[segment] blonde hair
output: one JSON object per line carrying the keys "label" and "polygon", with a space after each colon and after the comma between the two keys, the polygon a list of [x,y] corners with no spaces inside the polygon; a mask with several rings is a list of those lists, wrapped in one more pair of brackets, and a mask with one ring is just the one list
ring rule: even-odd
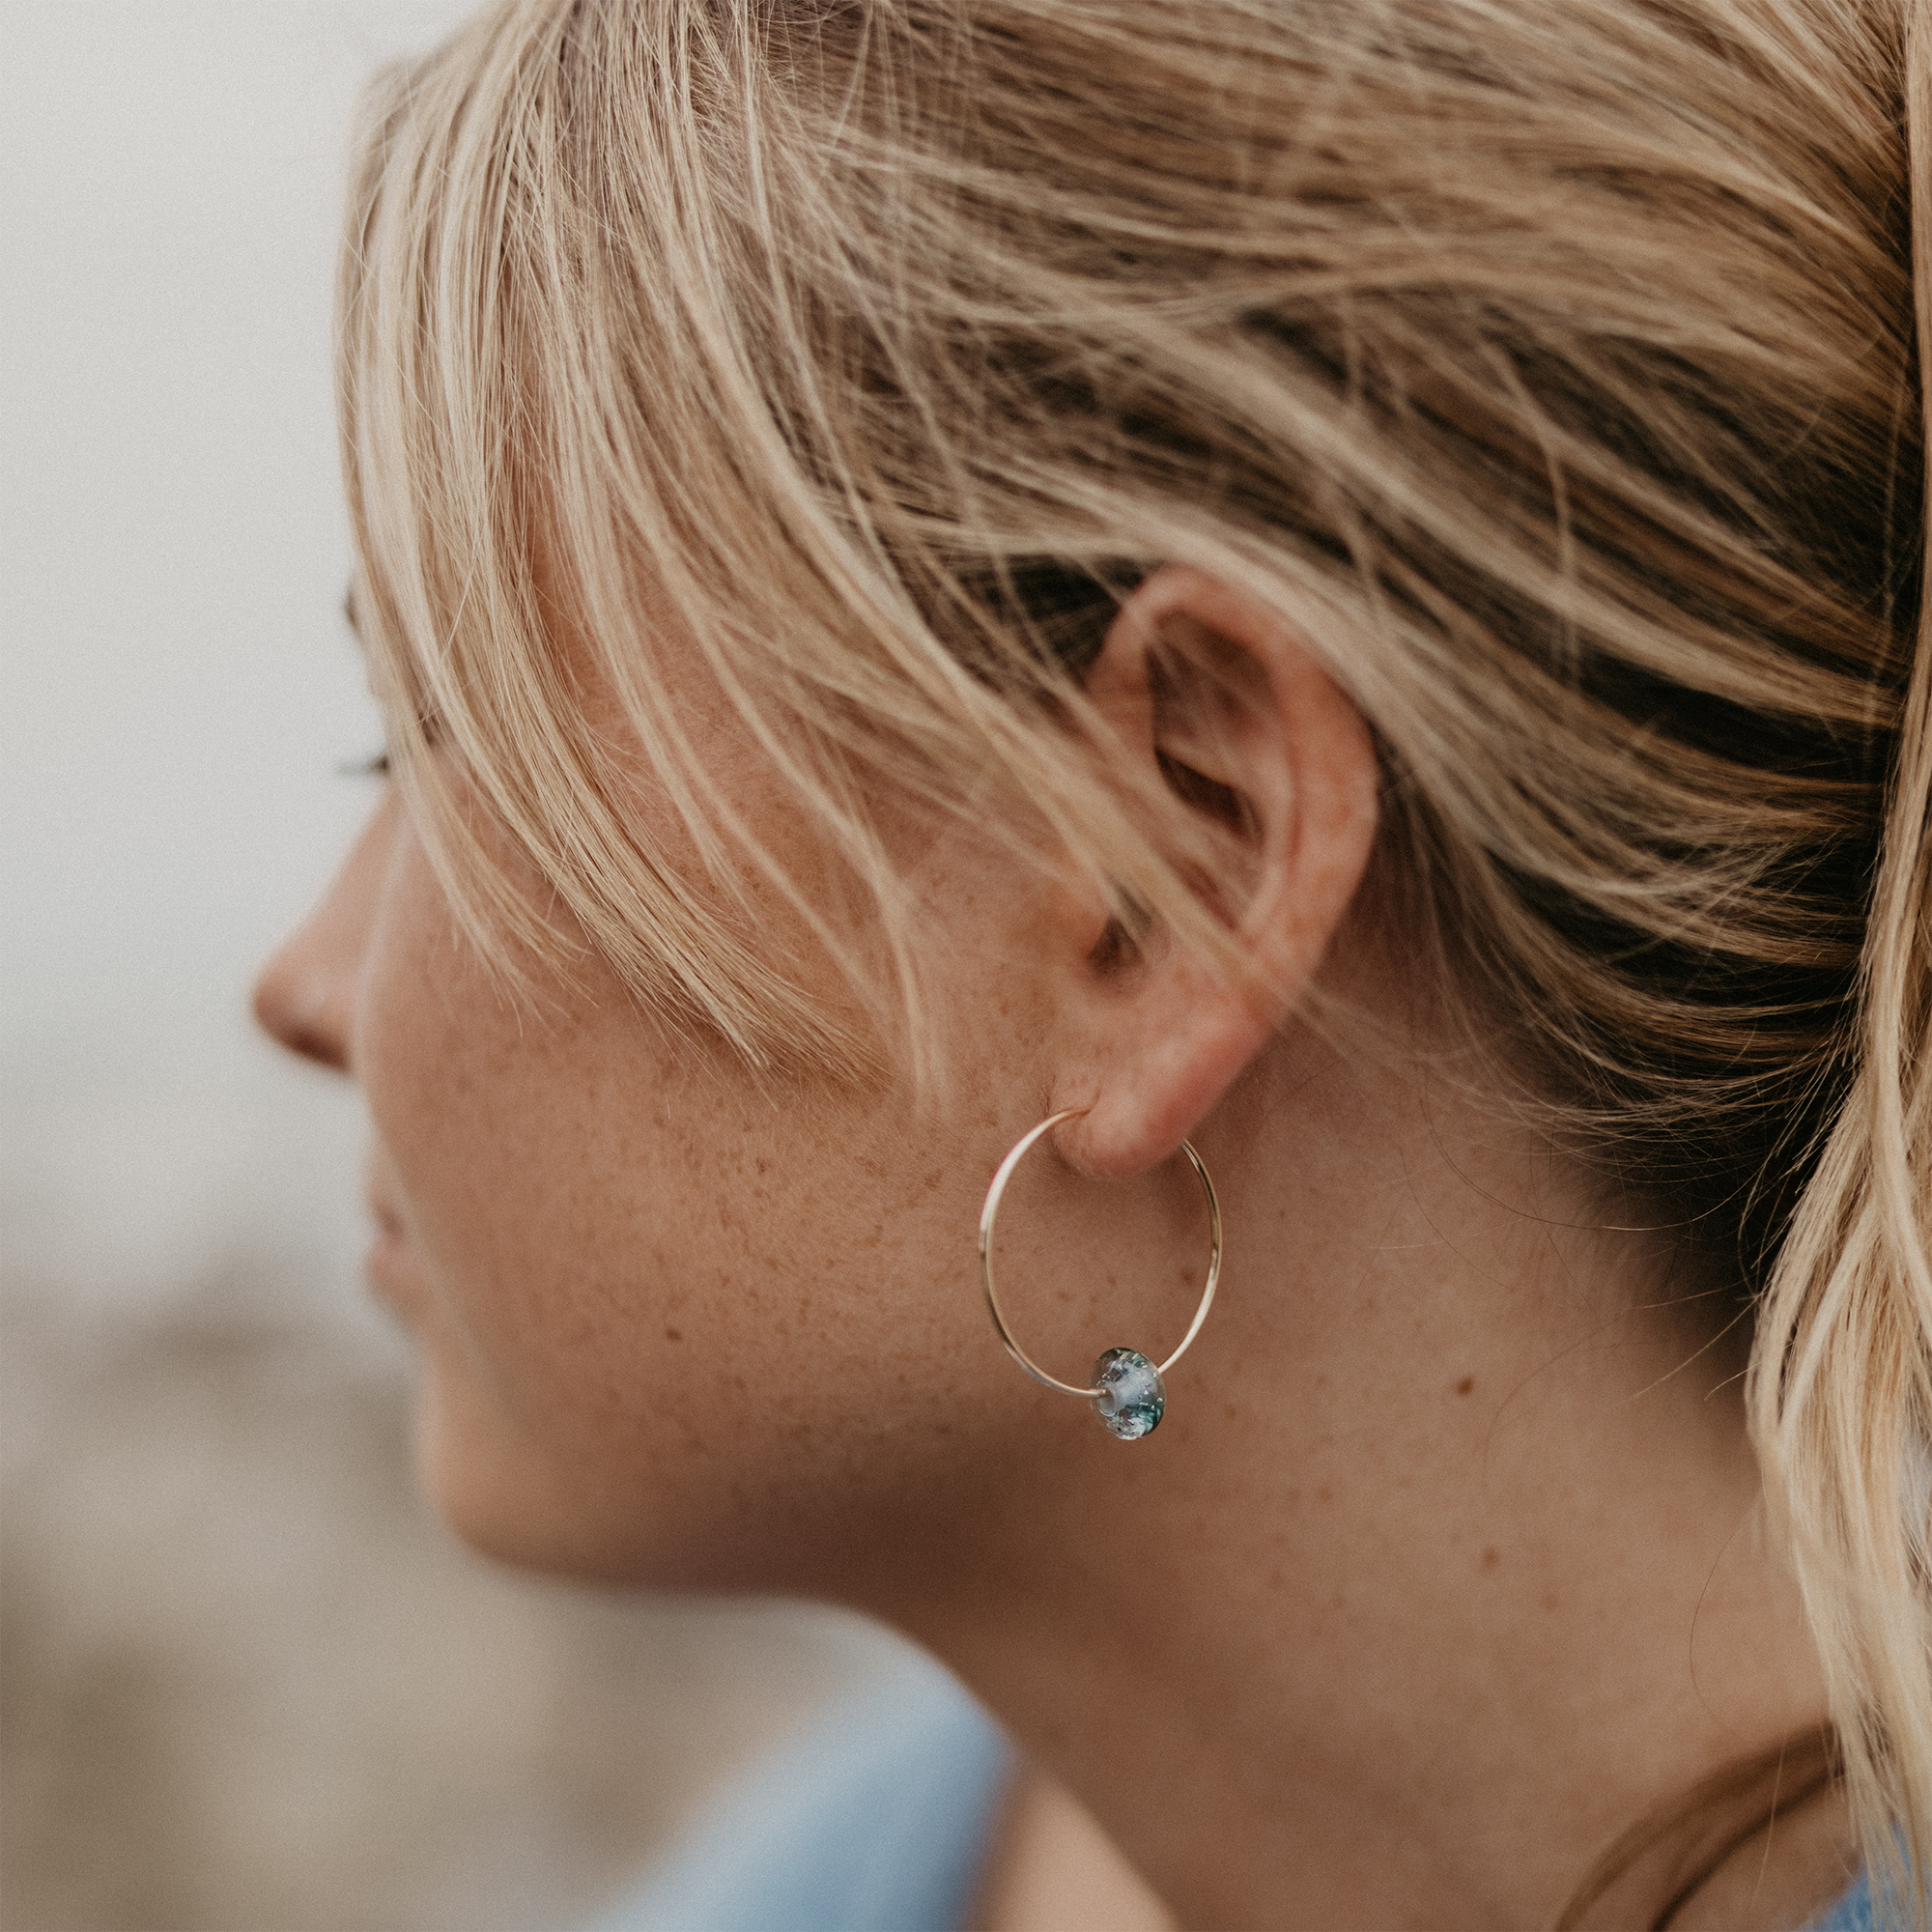
{"label": "blonde hair", "polygon": [[[1103,880],[1124,923],[1154,919],[1204,950],[1225,943],[1184,846],[1088,755],[1079,674],[1124,588],[1161,561],[1193,563],[1294,618],[1372,721],[1385,767],[1384,880],[1472,1009],[1508,1015],[1568,1129],[1674,1202],[1721,1252],[1755,1310],[1750,1411],[1768,1491],[1795,1554],[1873,1865],[1900,1908],[1932,1871],[1931,1481],[1932,652],[1923,639],[1921,387],[1932,53],[1920,0],[510,0],[377,91],[363,142],[342,289],[341,413],[367,635],[392,708],[398,770],[478,931],[563,944],[494,862],[424,745],[433,734],[583,936],[652,1004],[765,1063],[849,1065],[859,1044],[758,942],[761,895],[781,890],[843,959],[853,928],[768,859],[661,696],[675,637],[840,853],[908,1004],[918,999],[912,900],[872,822],[882,789],[1048,833]],[[627,717],[706,877],[663,863],[625,813],[625,757],[577,702],[586,661]]]}

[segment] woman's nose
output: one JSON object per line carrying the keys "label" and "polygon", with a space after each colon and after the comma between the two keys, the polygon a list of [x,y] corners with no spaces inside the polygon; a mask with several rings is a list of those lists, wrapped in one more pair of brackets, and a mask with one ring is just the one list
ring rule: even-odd
{"label": "woman's nose", "polygon": [[328,888],[302,923],[267,962],[256,982],[252,1004],[256,1020],[270,1037],[296,1054],[344,1072],[351,1071],[356,986],[380,897],[400,807],[391,794],[374,813]]}

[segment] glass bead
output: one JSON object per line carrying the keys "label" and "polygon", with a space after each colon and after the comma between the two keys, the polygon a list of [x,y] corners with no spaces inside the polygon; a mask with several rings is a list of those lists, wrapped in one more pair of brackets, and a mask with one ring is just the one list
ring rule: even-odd
{"label": "glass bead", "polygon": [[1131,1349],[1116,1348],[1104,1352],[1094,1365],[1093,1379],[1099,1392],[1092,1405],[1103,1427],[1120,1439],[1134,1440],[1151,1434],[1163,1417],[1165,1402],[1164,1384],[1158,1371],[1146,1356]]}

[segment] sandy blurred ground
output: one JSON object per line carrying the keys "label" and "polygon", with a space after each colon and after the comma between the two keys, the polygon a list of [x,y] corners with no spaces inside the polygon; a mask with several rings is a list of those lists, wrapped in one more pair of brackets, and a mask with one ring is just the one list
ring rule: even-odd
{"label": "sandy blurred ground", "polygon": [[883,1638],[849,1620],[801,1607],[676,1604],[607,1596],[497,1572],[459,1549],[417,1499],[407,1464],[408,1376],[399,1351],[351,1298],[325,1254],[245,1234],[177,1262],[172,1278],[88,1280],[80,1202],[41,1194],[9,1189],[0,1498],[0,1925],[13,1932],[339,1932],[364,1927],[460,1932],[572,1925],[614,1893],[715,1783],[833,1690],[890,1655]]}

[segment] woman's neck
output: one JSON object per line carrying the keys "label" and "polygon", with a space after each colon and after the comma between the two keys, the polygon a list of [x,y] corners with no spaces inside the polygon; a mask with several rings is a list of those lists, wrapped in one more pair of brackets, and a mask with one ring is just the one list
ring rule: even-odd
{"label": "woman's neck", "polygon": [[[1114,1443],[1073,1407],[1042,1398],[1040,1432],[947,1501],[894,1527],[892,1563],[861,1596],[953,1663],[1041,1767],[1078,1797],[1185,1924],[1208,1927],[1549,1925],[1598,1856],[1633,1823],[1719,1768],[1824,1719],[1824,1694],[1791,1581],[1766,1537],[1737,1384],[1735,1348],[1701,1346],[1658,1236],[1607,1233],[1580,1177],[1546,1152],[1501,1146],[1492,1124],[1302,1036],[1284,1041],[1196,1137],[1222,1188],[1230,1244],[1221,1303],[1171,1389],[1169,1419],[1147,1444]],[[1780,1850],[1774,1842],[1758,1885],[1777,1896]]]}

